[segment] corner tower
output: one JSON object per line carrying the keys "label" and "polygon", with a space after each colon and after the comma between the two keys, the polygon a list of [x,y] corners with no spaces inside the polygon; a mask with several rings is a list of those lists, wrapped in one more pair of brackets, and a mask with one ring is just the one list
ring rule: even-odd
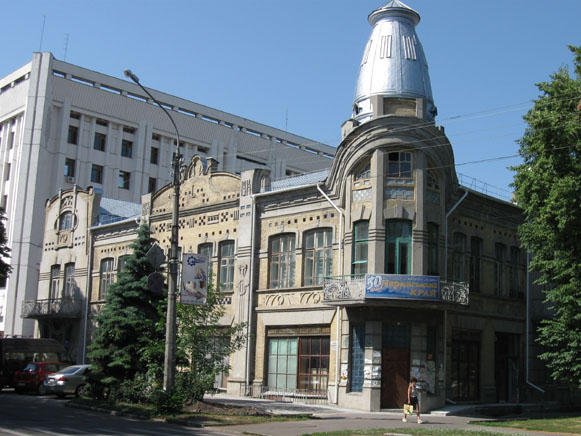
{"label": "corner tower", "polygon": [[353,119],[359,124],[381,116],[396,115],[416,117],[428,121],[433,121],[437,113],[433,100],[427,62],[420,42],[414,29],[420,20],[419,14],[398,0],[392,0],[383,6],[373,11],[367,19],[373,28],[364,52],[357,81],[353,109]]}

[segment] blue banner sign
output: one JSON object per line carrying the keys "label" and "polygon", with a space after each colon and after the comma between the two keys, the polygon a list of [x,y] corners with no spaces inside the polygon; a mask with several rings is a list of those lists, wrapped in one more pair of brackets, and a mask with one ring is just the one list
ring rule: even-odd
{"label": "blue banner sign", "polygon": [[392,275],[377,274],[366,274],[365,279],[365,298],[376,298],[433,300],[440,300],[439,276]]}

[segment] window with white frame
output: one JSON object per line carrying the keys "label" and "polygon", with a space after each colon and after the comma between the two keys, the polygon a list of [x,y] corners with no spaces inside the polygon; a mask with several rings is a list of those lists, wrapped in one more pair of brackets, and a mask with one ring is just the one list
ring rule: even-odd
{"label": "window with white frame", "polygon": [[354,223],[353,238],[353,249],[352,270],[352,274],[357,275],[367,274],[368,268],[368,245],[369,225],[369,221],[359,221]]}
{"label": "window with white frame", "polygon": [[304,255],[305,259],[304,276],[304,286],[319,285],[323,283],[323,278],[332,274],[332,229],[317,229],[305,233],[304,242]]}
{"label": "window with white frame", "polygon": [[100,279],[99,300],[106,300],[107,296],[110,287],[114,282],[114,258],[106,258],[101,261],[100,272]]}
{"label": "window with white frame", "polygon": [[270,288],[282,288],[294,286],[295,274],[295,234],[285,234],[276,236],[270,238]]}
{"label": "window with white frame", "polygon": [[219,244],[220,264],[219,277],[220,289],[223,291],[232,291],[234,284],[234,271],[235,249],[235,245],[234,241],[223,241]]}
{"label": "window with white frame", "polygon": [[50,278],[49,299],[53,300],[59,298],[60,288],[61,290],[60,283],[60,265],[53,265],[51,268]]}
{"label": "window with white frame", "polygon": [[74,277],[75,271],[75,263],[66,263],[64,271],[64,283],[63,298],[73,298],[75,289],[75,281]]}

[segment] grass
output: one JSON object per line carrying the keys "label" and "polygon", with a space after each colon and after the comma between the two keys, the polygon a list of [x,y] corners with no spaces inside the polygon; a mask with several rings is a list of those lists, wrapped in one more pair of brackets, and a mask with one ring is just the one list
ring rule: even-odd
{"label": "grass", "polygon": [[530,431],[552,432],[561,433],[577,434],[581,435],[581,416],[577,416],[573,417],[549,418],[514,420],[483,422],[475,422],[472,424],[485,425],[483,426],[498,427],[520,429]]}
{"label": "grass", "polygon": [[156,415],[152,407],[147,405],[118,403],[114,403],[106,400],[96,400],[85,398],[78,398],[70,401],[73,403],[88,407],[105,410],[121,414],[137,416],[144,419],[162,418],[171,419],[179,419],[206,425],[225,425],[254,424],[270,422],[297,421],[311,419],[310,415],[299,414],[295,415],[271,415],[266,413],[257,415],[252,414],[240,409],[233,408],[228,410],[221,410],[219,413],[184,411],[167,416]]}
{"label": "grass", "polygon": [[499,435],[499,433],[490,431],[474,431],[466,430],[444,429],[416,428],[406,428],[388,429],[383,428],[377,429],[351,431],[347,430],[338,432],[316,433],[311,434],[308,436],[346,436],[357,435],[380,436],[388,434],[398,434],[432,436],[491,436]]}

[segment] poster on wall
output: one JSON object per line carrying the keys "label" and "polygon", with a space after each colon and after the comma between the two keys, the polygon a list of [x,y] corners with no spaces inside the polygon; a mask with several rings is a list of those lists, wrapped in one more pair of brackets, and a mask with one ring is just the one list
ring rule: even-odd
{"label": "poster on wall", "polygon": [[208,260],[205,256],[191,253],[183,255],[182,268],[182,278],[180,303],[192,305],[205,305],[207,296],[207,282]]}

